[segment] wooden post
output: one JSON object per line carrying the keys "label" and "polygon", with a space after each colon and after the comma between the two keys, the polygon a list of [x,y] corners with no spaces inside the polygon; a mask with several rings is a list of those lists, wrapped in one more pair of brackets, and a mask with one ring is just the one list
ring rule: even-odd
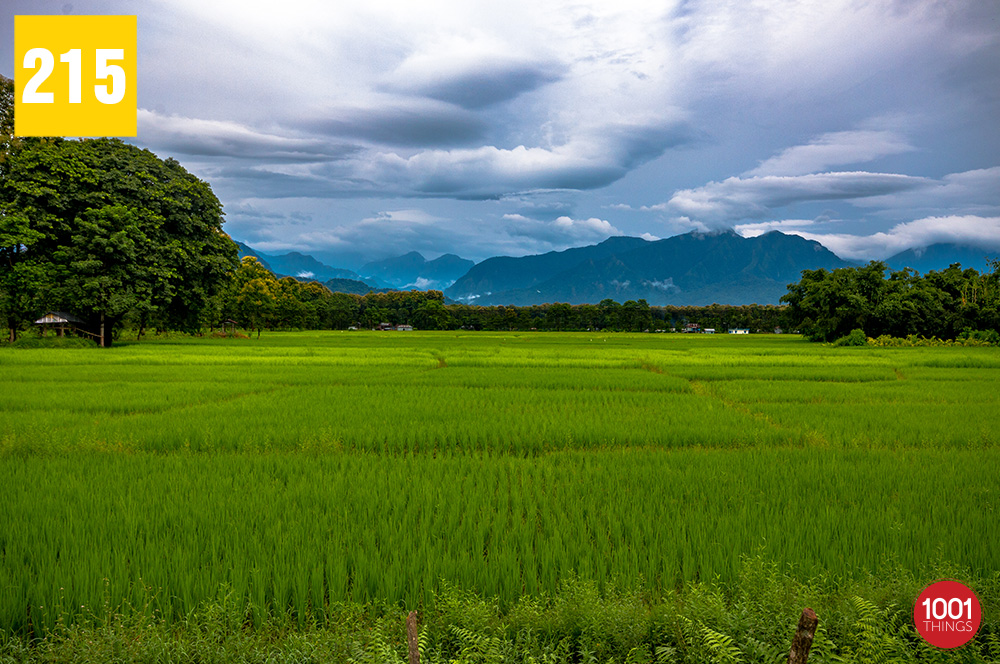
{"label": "wooden post", "polygon": [[802,612],[792,643],[788,658],[788,664],[806,664],[809,654],[816,629],[818,625],[818,618],[815,613],[811,608],[805,608]]}
{"label": "wooden post", "polygon": [[406,622],[407,630],[408,654],[409,664],[419,664],[420,660],[418,640],[416,611],[411,611],[408,615]]}

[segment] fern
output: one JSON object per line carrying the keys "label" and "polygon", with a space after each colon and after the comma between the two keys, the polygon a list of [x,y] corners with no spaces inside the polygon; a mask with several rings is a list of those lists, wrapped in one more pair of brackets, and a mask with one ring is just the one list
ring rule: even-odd
{"label": "fern", "polygon": [[459,640],[460,645],[459,662],[471,664],[480,662],[485,663],[505,661],[507,654],[504,641],[499,638],[476,633],[471,630],[453,625],[450,630]]}
{"label": "fern", "polygon": [[851,603],[859,615],[857,623],[856,648],[853,652],[855,661],[874,664],[892,664],[905,661],[909,653],[905,636],[911,630],[901,617],[901,613],[894,611],[895,605],[891,604],[882,612],[875,604],[863,598],[856,596],[851,598]]}
{"label": "fern", "polygon": [[741,650],[735,645],[732,637],[713,630],[702,624],[700,628],[704,645],[712,656],[713,660],[720,663],[727,663],[731,662],[736,663],[743,661],[743,656]]}
{"label": "fern", "polygon": [[675,661],[676,649],[670,646],[662,645],[655,648],[655,660],[656,664],[669,664]]}

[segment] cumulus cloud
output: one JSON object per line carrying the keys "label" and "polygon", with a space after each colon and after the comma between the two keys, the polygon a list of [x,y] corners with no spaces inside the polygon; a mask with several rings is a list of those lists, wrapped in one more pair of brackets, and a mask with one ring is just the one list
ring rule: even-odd
{"label": "cumulus cloud", "polygon": [[886,258],[908,249],[923,247],[937,243],[953,243],[970,245],[996,251],[1000,250],[1000,217],[983,217],[968,215],[956,216],[930,217],[895,225],[888,231],[863,236],[847,234],[822,234],[793,230],[786,231],[811,240],[816,240],[844,259],[861,260]]}
{"label": "cumulus cloud", "polygon": [[552,248],[560,249],[599,242],[613,235],[622,235],[621,231],[605,220],[597,218],[575,219],[565,216],[560,217],[552,221],[545,221],[529,218],[519,214],[506,214],[502,217],[505,222],[504,229],[507,234],[528,238],[545,244]]}
{"label": "cumulus cloud", "polygon": [[897,154],[910,151],[914,149],[899,133],[892,131],[856,130],[823,134],[807,144],[791,147],[764,161],[756,168],[745,174],[749,176],[767,176],[776,175],[793,176],[819,172],[828,170],[832,167],[868,162],[883,156]]}
{"label": "cumulus cloud", "polygon": [[775,230],[786,233],[793,232],[799,229],[809,227],[819,223],[815,220],[805,219],[789,219],[785,220],[775,220],[763,222],[758,222],[734,225],[733,230],[744,237],[756,237]]}
{"label": "cumulus cloud", "polygon": [[727,225],[736,220],[769,216],[773,209],[804,202],[861,199],[929,186],[931,181],[925,178],[889,173],[851,172],[830,172],[795,176],[755,176],[746,178],[732,177],[720,182],[711,182],[699,188],[676,191],[668,203],[669,208],[689,217],[708,223]]}

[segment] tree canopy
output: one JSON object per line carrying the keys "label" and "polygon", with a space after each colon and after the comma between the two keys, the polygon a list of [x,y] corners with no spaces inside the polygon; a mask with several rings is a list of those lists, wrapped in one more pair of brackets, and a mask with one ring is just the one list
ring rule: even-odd
{"label": "tree canopy", "polygon": [[26,138],[6,141],[0,163],[0,311],[12,333],[46,309],[64,310],[114,327],[127,313],[136,316],[140,326],[153,323],[176,329],[195,329],[201,326],[201,316],[237,264],[237,247],[222,230],[222,206],[207,184],[186,171],[179,163],[115,139],[71,140],[56,138]]}
{"label": "tree canopy", "polygon": [[885,263],[873,261],[863,267],[803,271],[801,281],[791,285],[782,300],[788,303],[788,323],[812,340],[831,341],[845,336],[855,329],[863,330],[868,337],[918,335],[952,340],[965,330],[995,330],[1000,328],[1000,277],[995,260],[992,273],[982,274],[971,268],[963,270],[957,263],[941,271],[931,271],[922,276],[910,269],[889,271]]}

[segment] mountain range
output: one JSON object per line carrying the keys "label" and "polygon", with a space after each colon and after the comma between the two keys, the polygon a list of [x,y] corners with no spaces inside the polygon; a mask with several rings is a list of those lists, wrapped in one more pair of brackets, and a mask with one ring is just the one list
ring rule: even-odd
{"label": "mountain range", "polygon": [[474,266],[474,262],[452,254],[445,254],[429,262],[419,253],[414,251],[401,256],[367,263],[360,270],[361,278],[378,285],[402,288],[416,288],[422,290],[432,289],[441,290],[451,285]]}
{"label": "mountain range", "polygon": [[655,241],[624,237],[614,237],[594,246],[521,258],[491,258],[477,265],[444,293],[457,301],[488,305],[506,304],[523,305],[541,302],[596,303],[607,298],[619,301],[644,299],[651,305],[685,305],[775,303],[787,292],[787,285],[798,280],[803,269],[844,267],[850,265],[816,242],[796,236],[773,232],[753,238],[745,238],[731,231],[715,233],[690,233]]}
{"label": "mountain range", "polygon": [[884,260],[890,268],[897,270],[908,267],[922,273],[943,270],[953,263],[960,263],[963,268],[972,268],[981,273],[993,270],[987,265],[987,260],[1000,258],[1000,246],[992,251],[976,247],[951,243],[940,243],[917,249],[908,249]]}
{"label": "mountain range", "polygon": [[[845,261],[815,241],[775,231],[749,239],[730,231],[711,233],[694,232],[655,241],[623,236],[611,237],[599,244],[521,257],[492,257],[477,264],[449,253],[429,262],[417,252],[365,264],[358,272],[327,266],[312,257],[295,252],[279,255],[265,254],[239,242],[241,255],[254,255],[275,274],[322,281],[332,290],[359,294],[396,289],[443,289],[447,300],[480,305],[528,305],[557,302],[596,303],[608,298],[618,301],[645,299],[650,305],[776,304],[805,269],[834,269],[858,264]],[[893,269],[909,267],[922,273],[946,268],[951,262],[988,272],[987,257],[1000,255],[1000,248],[991,251],[965,245],[939,244],[904,251],[884,261]]]}
{"label": "mountain range", "polygon": [[244,243],[236,241],[240,258],[247,256],[252,256],[256,258],[269,270],[277,276],[291,276],[304,281],[314,280],[323,282],[332,279],[344,279],[361,281],[361,277],[356,272],[346,269],[336,268],[326,265],[309,255],[293,252],[278,255],[259,252]]}

